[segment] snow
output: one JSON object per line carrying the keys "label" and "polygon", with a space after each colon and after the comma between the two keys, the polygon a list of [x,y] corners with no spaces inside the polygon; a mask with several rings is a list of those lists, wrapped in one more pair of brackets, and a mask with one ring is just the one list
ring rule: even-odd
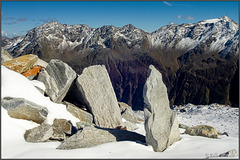
{"label": "snow", "polygon": [[[35,122],[12,118],[8,115],[6,110],[1,107],[1,141],[2,148],[1,152],[2,158],[55,158],[59,159],[74,158],[78,159],[93,158],[143,158],[147,159],[152,158],[204,158],[218,155],[235,148],[238,152],[239,143],[238,122],[238,108],[231,108],[227,106],[222,106],[214,104],[207,106],[197,106],[190,104],[182,106],[186,108],[186,112],[180,112],[181,107],[176,107],[172,110],[177,113],[179,122],[189,126],[200,124],[209,124],[215,127],[219,131],[225,131],[229,133],[229,137],[223,135],[218,138],[220,139],[213,139],[204,137],[194,136],[183,134],[184,130],[180,128],[180,133],[181,140],[171,145],[163,152],[154,152],[152,147],[138,142],[133,142],[127,141],[106,143],[95,147],[69,150],[58,150],[56,149],[61,142],[30,143],[25,141],[23,136],[26,130],[38,126]],[[74,117],[68,113],[64,105],[54,103],[49,100],[49,98],[43,96],[33,85],[43,87],[41,83],[37,81],[31,81],[20,74],[1,66],[1,93],[2,98],[9,96],[14,97],[21,97],[47,107],[50,113],[47,118],[49,125],[54,117],[59,118],[65,118],[75,122],[79,121]],[[139,128],[134,131],[145,136],[144,122],[140,121],[137,125]],[[135,113],[139,118],[143,119],[144,117],[143,111],[135,111]]]}
{"label": "snow", "polygon": [[211,23],[215,23],[221,20],[219,19],[221,18],[215,18],[217,19],[212,19],[206,20],[201,22],[201,24]]}
{"label": "snow", "polygon": [[27,42],[20,50],[20,52],[24,52],[22,51],[32,42]]}

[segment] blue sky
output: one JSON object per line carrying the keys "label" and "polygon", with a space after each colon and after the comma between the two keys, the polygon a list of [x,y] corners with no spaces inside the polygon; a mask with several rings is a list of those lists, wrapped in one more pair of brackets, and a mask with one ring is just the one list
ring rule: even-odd
{"label": "blue sky", "polygon": [[63,24],[67,24],[71,25],[76,24],[85,24],[93,28],[101,27],[104,25],[113,25],[117,27],[121,27],[128,24],[132,24],[134,26],[150,33],[160,28],[165,25],[168,25],[172,23],[182,24],[183,23],[194,23],[203,20],[217,18],[221,17],[225,15],[232,19],[238,23],[239,17],[239,1],[1,1],[1,22],[2,20],[1,31],[2,35],[10,37],[21,35],[25,35],[30,30],[35,27],[54,20]]}

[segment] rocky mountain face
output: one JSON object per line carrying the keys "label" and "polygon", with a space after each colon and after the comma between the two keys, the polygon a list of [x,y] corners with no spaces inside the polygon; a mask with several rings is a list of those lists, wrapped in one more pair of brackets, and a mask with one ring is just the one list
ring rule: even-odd
{"label": "rocky mountain face", "polygon": [[2,43],[5,49],[14,57],[27,54],[35,54],[40,58],[48,62],[52,59],[59,59],[70,65],[80,75],[84,68],[93,65],[105,65],[108,72],[118,100],[126,103],[133,107],[134,110],[143,109],[143,87],[147,78],[147,70],[149,65],[154,65],[162,74],[164,83],[166,84],[170,103],[176,105],[189,103],[198,104],[207,104],[214,103],[227,104],[233,106],[239,106],[239,83],[239,32],[238,25],[228,17],[224,17],[192,23],[179,25],[174,24],[165,26],[152,33],[148,33],[130,24],[119,28],[112,26],[104,26],[100,28],[91,28],[86,25],[72,25],[62,24],[55,22],[46,23],[31,30],[24,36],[11,39],[5,38]]}

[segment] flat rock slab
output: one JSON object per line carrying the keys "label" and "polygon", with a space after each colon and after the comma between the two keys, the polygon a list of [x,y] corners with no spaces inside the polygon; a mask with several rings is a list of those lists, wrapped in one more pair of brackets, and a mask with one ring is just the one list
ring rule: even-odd
{"label": "flat rock slab", "polygon": [[37,80],[42,82],[45,84],[46,88],[46,94],[50,97],[52,101],[59,103],[61,102],[66,95],[72,83],[76,77],[77,76],[74,70],[68,65],[60,60],[54,59],[52,59],[49,63],[46,68],[41,71],[38,76]]}
{"label": "flat rock slab", "polygon": [[156,68],[152,65],[150,65],[148,71],[148,77],[146,82],[144,86],[143,96],[145,105],[144,106],[145,128],[146,132],[146,142],[153,147],[154,152],[161,152],[165,150],[168,146],[175,142],[179,140],[180,138],[179,124],[175,113],[170,109],[168,96],[167,93],[167,89],[165,85],[162,80],[162,76],[160,72],[156,70]]}
{"label": "flat rock slab", "polygon": [[19,119],[31,120],[32,121],[40,124],[41,123],[47,118],[48,112],[47,108],[34,103],[30,101],[26,100],[22,98],[18,98],[6,97],[3,100],[2,98],[1,106],[6,109],[7,109],[8,113],[10,116],[11,117]]}
{"label": "flat rock slab", "polygon": [[81,130],[77,132],[77,133],[70,137],[66,140],[59,146],[58,145],[57,149],[67,150],[79,148],[87,148],[96,146],[102,144],[110,142],[123,141],[136,141],[141,143],[145,143],[145,138],[144,136],[137,133],[124,130],[111,129],[101,128],[91,126],[89,127],[85,127]]}
{"label": "flat rock slab", "polygon": [[40,126],[30,129],[25,132],[24,137],[27,142],[44,142],[48,141],[51,136],[52,136],[53,130],[52,126],[51,125],[42,123]]}
{"label": "flat rock slab", "polygon": [[93,116],[94,122],[97,126],[105,128],[116,128],[116,127],[121,125],[122,118],[121,117],[120,111],[115,93],[112,86],[108,73],[104,65],[94,65],[96,66],[91,66],[84,69],[82,73],[77,79],[76,84],[79,91],[81,93],[81,97],[84,103]]}
{"label": "flat rock slab", "polygon": [[186,129],[184,133],[187,134],[194,136],[201,136],[211,138],[218,138],[218,133],[214,127],[206,125],[197,125],[199,126],[190,127]]}
{"label": "flat rock slab", "polygon": [[4,62],[1,64],[9,69],[19,73],[21,73],[25,72],[31,68],[38,60],[38,56],[31,54],[28,55],[24,55]]}

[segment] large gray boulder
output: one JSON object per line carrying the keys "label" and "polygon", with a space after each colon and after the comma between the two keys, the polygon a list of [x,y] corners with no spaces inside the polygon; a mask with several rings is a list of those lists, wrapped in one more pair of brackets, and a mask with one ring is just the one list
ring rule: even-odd
{"label": "large gray boulder", "polygon": [[46,68],[41,71],[38,76],[37,80],[42,82],[45,84],[46,88],[46,94],[50,97],[53,102],[57,102],[57,103],[61,102],[66,95],[72,83],[76,77],[77,75],[75,71],[68,65],[60,60],[56,59],[52,59],[49,63]]}
{"label": "large gray boulder", "polygon": [[145,104],[144,109],[145,124],[146,136],[146,142],[153,147],[154,152],[161,152],[165,150],[168,146],[175,142],[179,140],[180,138],[179,124],[176,115],[176,113],[171,110],[169,105],[169,101],[167,93],[167,89],[162,80],[162,76],[160,72],[156,70],[156,68],[152,65],[150,65],[148,71],[148,77],[144,87],[143,95]]}
{"label": "large gray boulder", "polygon": [[41,123],[47,118],[48,112],[47,108],[34,103],[25,99],[21,98],[18,98],[6,97],[2,99],[1,106],[7,110],[9,115],[14,118],[21,119],[29,120],[40,124]]}
{"label": "large gray boulder", "polygon": [[138,120],[138,118],[134,113],[131,107],[125,103],[121,102],[118,102],[121,112],[122,118],[123,118],[128,121],[137,124],[135,123],[139,123]]}
{"label": "large gray boulder", "polygon": [[40,126],[30,129],[25,132],[24,137],[27,142],[45,142],[49,140],[53,133],[53,129],[51,125],[43,123]]}
{"label": "large gray boulder", "polygon": [[81,98],[84,104],[92,114],[93,116],[94,122],[97,126],[105,128],[116,128],[116,127],[121,125],[122,118],[121,117],[120,111],[114,90],[113,89],[108,73],[104,65],[94,65],[96,66],[91,66],[84,69],[82,73],[77,79],[76,84],[78,89],[81,94]]}
{"label": "large gray boulder", "polygon": [[137,133],[124,130],[110,129],[103,128],[99,128],[92,126],[87,126],[89,127],[84,127],[83,129],[78,131],[77,133],[70,137],[66,140],[59,146],[58,145],[57,149],[67,150],[79,148],[87,148],[96,146],[102,144],[110,142],[123,141],[136,141],[140,142],[145,143],[145,138],[144,136]]}
{"label": "large gray boulder", "polygon": [[64,101],[63,104],[66,105],[68,113],[69,111],[70,113],[81,121],[85,121],[86,122],[91,123],[93,122],[93,118],[92,114],[91,114],[86,111],[79,108],[73,104],[72,104],[68,102]]}

